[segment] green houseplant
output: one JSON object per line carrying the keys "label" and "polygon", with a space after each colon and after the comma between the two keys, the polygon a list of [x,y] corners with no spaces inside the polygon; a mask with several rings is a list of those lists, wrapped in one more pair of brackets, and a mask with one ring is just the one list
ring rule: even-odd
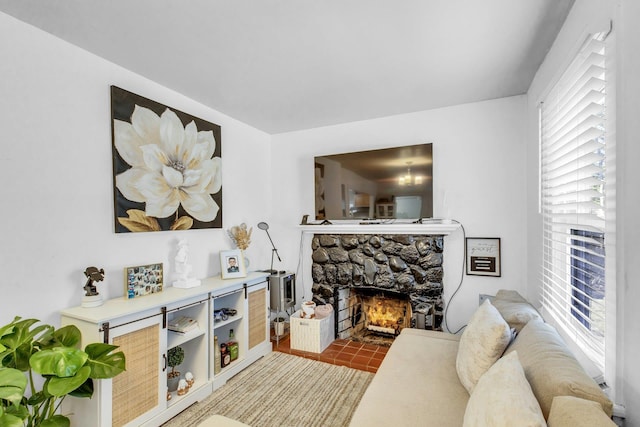
{"label": "green houseplant", "polygon": [[168,350],[168,364],[171,368],[171,372],[168,373],[167,377],[168,383],[168,390],[172,392],[177,390],[180,377],[180,372],[175,371],[175,367],[179,365],[183,362],[184,358],[184,352],[183,347],[177,346]]}
{"label": "green houseplant", "polygon": [[15,317],[12,322],[0,328],[0,427],[70,427],[70,419],[59,413],[60,405],[67,395],[89,399],[93,394],[93,379],[111,379],[125,370],[125,357],[123,352],[114,352],[117,346],[101,343],[93,343],[86,346],[83,352],[79,347],[81,340],[81,331],[71,324],[58,329],[46,324],[36,325],[40,320]]}

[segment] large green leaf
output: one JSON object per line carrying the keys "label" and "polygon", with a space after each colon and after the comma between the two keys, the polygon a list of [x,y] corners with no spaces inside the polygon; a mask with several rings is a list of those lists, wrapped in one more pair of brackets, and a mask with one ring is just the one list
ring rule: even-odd
{"label": "large green leaf", "polygon": [[7,414],[4,414],[0,415],[0,427],[23,427],[24,425],[23,420],[13,415]]}
{"label": "large green leaf", "polygon": [[24,373],[18,370],[11,368],[0,368],[0,399],[6,399],[15,405],[19,404],[24,394],[25,389],[27,385],[27,379]]}
{"label": "large green leaf", "polygon": [[56,330],[53,334],[55,340],[61,344],[65,347],[78,347],[81,341],[81,333],[79,329],[74,325],[67,325]]}
{"label": "large green leaf", "polygon": [[91,368],[87,366],[80,368],[77,374],[71,377],[52,377],[48,379],[45,385],[46,389],[51,395],[60,397],[68,394],[83,385],[84,382],[88,379],[91,372]]}
{"label": "large green leaf", "polygon": [[69,393],[69,395],[80,398],[92,398],[94,390],[93,380],[89,377],[81,386]]}
{"label": "large green leaf", "polygon": [[43,375],[53,375],[59,377],[70,377],[75,375],[85,364],[88,359],[87,353],[76,348],[64,347],[56,347],[48,350],[42,350],[32,355],[30,359],[30,363],[31,367],[34,371]]}
{"label": "large green leaf", "polygon": [[53,330],[53,327],[49,325],[41,325],[32,329],[31,326],[39,321],[36,319],[26,319],[22,320],[20,317],[16,317],[11,323],[2,327],[2,334],[0,337],[0,343],[4,349],[0,354],[0,365],[18,369],[22,371],[26,371],[30,368],[29,363],[29,359],[33,351],[34,340],[39,336]]}
{"label": "large green leaf", "polygon": [[43,421],[40,425],[40,427],[70,427],[70,419],[62,415],[55,415]]}
{"label": "large green leaf", "polygon": [[113,353],[111,352],[119,347],[102,343],[94,343],[86,346],[85,351],[89,356],[89,360],[88,364],[91,368],[91,378],[98,379],[103,379],[112,378],[126,370],[126,362],[124,352],[119,352]]}
{"label": "large green leaf", "polygon": [[[4,408],[5,412],[3,413],[6,415],[11,415],[15,417],[19,418],[23,420],[27,418],[29,416],[29,412],[27,408],[28,407],[23,404],[22,404],[18,406],[12,405],[7,406],[9,407]],[[2,425],[0,422],[0,426]],[[1,407],[0,410],[2,409]]]}

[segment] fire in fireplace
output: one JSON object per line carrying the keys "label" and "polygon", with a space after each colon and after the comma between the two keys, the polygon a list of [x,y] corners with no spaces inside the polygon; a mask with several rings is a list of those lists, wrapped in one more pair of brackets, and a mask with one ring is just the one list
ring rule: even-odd
{"label": "fire in fireplace", "polygon": [[366,342],[379,343],[387,338],[392,338],[398,335],[403,328],[411,326],[412,311],[410,301],[407,295],[399,293],[367,288],[365,289],[351,289],[348,307],[351,314],[351,321],[350,334],[352,339]]}
{"label": "fire in fireplace", "polygon": [[411,308],[407,301],[403,301],[396,298],[391,298],[383,296],[376,296],[369,298],[363,303],[367,330],[375,332],[395,335],[399,334],[401,329],[408,326],[405,320],[411,318]]}

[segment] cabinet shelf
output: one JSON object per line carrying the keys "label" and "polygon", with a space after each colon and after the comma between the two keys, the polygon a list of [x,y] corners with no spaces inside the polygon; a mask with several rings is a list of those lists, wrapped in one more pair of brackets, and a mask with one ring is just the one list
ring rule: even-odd
{"label": "cabinet shelf", "polygon": [[193,339],[204,336],[206,332],[204,329],[198,328],[184,333],[169,331],[168,337],[167,348],[169,349],[185,343]]}
{"label": "cabinet shelf", "polygon": [[179,404],[183,400],[187,399],[194,395],[200,389],[205,386],[207,386],[208,382],[203,380],[196,380],[190,389],[185,395],[179,396],[176,391],[171,393],[172,398],[168,402],[169,407]]}
{"label": "cabinet shelf", "polygon": [[238,321],[242,319],[243,316],[241,314],[237,314],[237,315],[231,317],[226,320],[222,321],[214,321],[213,325],[214,329],[220,328],[224,326]]}

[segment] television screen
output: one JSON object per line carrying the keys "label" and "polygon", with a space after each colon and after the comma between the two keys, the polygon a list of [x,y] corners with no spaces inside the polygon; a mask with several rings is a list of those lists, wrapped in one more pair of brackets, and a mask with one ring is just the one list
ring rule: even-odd
{"label": "television screen", "polygon": [[362,219],[408,219],[429,218],[433,216],[433,166],[432,143],[321,156],[314,157],[315,181],[315,202],[316,220]]}

